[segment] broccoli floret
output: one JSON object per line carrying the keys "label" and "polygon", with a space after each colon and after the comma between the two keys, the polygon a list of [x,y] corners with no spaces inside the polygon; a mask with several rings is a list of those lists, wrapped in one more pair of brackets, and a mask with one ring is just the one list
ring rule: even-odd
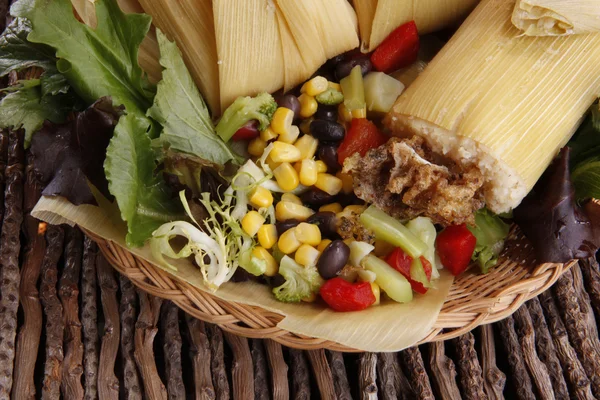
{"label": "broccoli floret", "polygon": [[278,106],[274,98],[269,94],[263,92],[254,97],[238,97],[225,111],[216,127],[217,134],[226,142],[234,135],[236,131],[250,121],[257,120],[261,131],[268,127],[275,112]]}
{"label": "broccoli floret", "polygon": [[315,267],[304,267],[300,265],[288,256],[284,256],[281,261],[280,265],[279,272],[285,279],[285,283],[280,286],[273,289],[276,299],[283,302],[298,302],[317,292],[323,284],[323,280]]}

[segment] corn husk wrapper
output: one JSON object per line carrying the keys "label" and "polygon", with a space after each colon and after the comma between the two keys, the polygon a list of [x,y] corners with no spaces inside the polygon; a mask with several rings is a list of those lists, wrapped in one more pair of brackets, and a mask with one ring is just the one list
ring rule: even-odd
{"label": "corn husk wrapper", "polygon": [[600,1],[596,0],[517,0],[512,16],[512,21],[515,26],[522,31],[524,35],[531,36],[555,36],[595,32],[600,32]]}
{"label": "corn husk wrapper", "polygon": [[480,0],[354,0],[354,5],[358,18],[361,41],[361,51],[368,52],[374,50],[393,30],[405,23],[414,20],[420,34],[427,34],[455,24],[465,18]]}
{"label": "corn husk wrapper", "polygon": [[575,35],[560,37],[535,37],[519,36],[519,32],[510,21],[514,0],[484,0],[467,19],[453,37],[413,83],[399,98],[386,119],[387,126],[398,135],[413,133],[423,136],[436,151],[444,154],[464,165],[478,164],[482,168],[485,180],[484,193],[487,205],[494,212],[501,213],[517,206],[538,180],[560,148],[565,145],[580,124],[582,117],[600,93],[600,34]]}
{"label": "corn husk wrapper", "polygon": [[[337,313],[314,303],[288,304],[276,301],[268,286],[252,282],[224,284],[214,295],[222,299],[260,307],[286,316],[277,326],[283,329],[296,333],[329,340],[360,350],[375,352],[384,352],[397,351],[413,345],[427,335],[435,322],[453,281],[452,276],[442,270],[442,276],[436,283],[436,288],[430,289],[426,295],[416,295],[412,302],[403,304],[388,301],[360,312],[348,313]],[[101,208],[88,205],[74,206],[62,198],[52,198],[43,197],[31,213],[34,217],[53,224],[76,224],[105,239],[111,240],[124,248],[125,226],[116,226]],[[149,246],[129,250],[134,254],[152,263],[177,278],[203,291],[209,291],[202,282],[201,272],[189,262],[178,260],[173,264],[179,269],[175,272],[161,267],[153,261]]]}

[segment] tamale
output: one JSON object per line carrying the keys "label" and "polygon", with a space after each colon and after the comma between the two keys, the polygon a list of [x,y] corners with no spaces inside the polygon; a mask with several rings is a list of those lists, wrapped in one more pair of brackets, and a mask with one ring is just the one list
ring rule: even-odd
{"label": "tamale", "polygon": [[405,23],[414,20],[416,24],[420,34],[426,34],[454,24],[466,17],[480,0],[354,0],[354,4],[358,17],[361,33],[362,42],[361,49],[365,52],[372,51],[395,29]]}
{"label": "tamale", "polygon": [[445,155],[463,166],[477,165],[484,177],[483,193],[488,208],[497,213],[505,212],[517,206],[530,190],[562,146],[566,144],[578,126],[583,115],[600,93],[600,34],[589,34],[558,37],[533,37],[519,36],[519,32],[510,21],[514,0],[484,0],[466,20],[449,42],[398,100],[384,122],[397,136],[413,134],[421,135],[436,153]]}
{"label": "tamale", "polygon": [[600,1],[596,0],[517,0],[512,16],[512,21],[515,26],[523,31],[523,35],[534,36],[552,36],[596,32],[600,31]]}

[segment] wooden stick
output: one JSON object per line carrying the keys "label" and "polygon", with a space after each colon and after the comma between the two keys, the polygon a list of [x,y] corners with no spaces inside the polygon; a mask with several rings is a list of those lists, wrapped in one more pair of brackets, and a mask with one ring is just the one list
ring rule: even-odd
{"label": "wooden stick", "polygon": [[320,349],[318,350],[310,350],[306,352],[313,371],[313,375],[316,379],[318,388],[322,399],[335,399],[336,397],[335,389],[333,383],[333,378],[331,370],[328,364],[324,349]]}
{"label": "wooden stick", "polygon": [[332,373],[334,386],[337,398],[341,400],[344,399],[351,399],[350,389],[343,357],[342,353],[338,352],[330,351],[326,352]]}
{"label": "wooden stick", "polygon": [[62,393],[64,398],[80,400],[85,395],[81,381],[81,376],[83,372],[83,346],[81,336],[81,324],[79,318],[79,278],[81,269],[83,240],[81,231],[76,228],[69,228],[66,232],[66,244],[64,256],[65,262],[59,285],[59,296],[63,305],[65,320],[65,355],[63,368]]}
{"label": "wooden stick", "polygon": [[168,300],[163,305],[161,313],[162,315],[163,345],[167,383],[167,391],[169,400],[185,400],[185,388],[183,382],[183,374],[181,362],[181,354],[182,340],[179,328],[179,310],[177,306]]}
{"label": "wooden stick", "polygon": [[82,319],[84,351],[84,391],[86,400],[92,400],[97,399],[97,382],[99,357],[98,352],[98,344],[99,340],[97,318],[97,287],[96,272],[97,244],[87,237],[84,240],[84,245],[81,286],[82,288]]}
{"label": "wooden stick", "polygon": [[46,233],[47,247],[41,271],[40,296],[46,318],[45,330],[46,334],[44,376],[42,391],[42,399],[56,399],[60,397],[60,389],[62,377],[63,349],[64,322],[62,306],[57,296],[56,289],[58,271],[57,264],[63,251],[64,233],[62,228],[58,226],[48,226]]}
{"label": "wooden stick", "polygon": [[13,369],[15,353],[15,342],[17,327],[17,314],[19,302],[20,270],[19,266],[20,240],[20,230],[23,219],[23,189],[24,167],[23,132],[11,130],[9,136],[8,163],[5,172],[6,180],[4,200],[5,211],[3,216],[2,229],[0,235],[0,308],[2,312],[0,316],[0,357],[3,366],[0,370],[0,398],[8,398],[11,392],[13,380]]}
{"label": "wooden stick", "polygon": [[268,360],[269,367],[272,379],[272,391],[274,400],[289,400],[288,367],[283,356],[282,346],[278,343],[272,340],[265,340],[264,342]]}
{"label": "wooden stick", "polygon": [[414,391],[417,399],[429,399],[434,400],[434,397],[429,378],[425,369],[422,357],[418,347],[414,347],[403,350],[400,354],[400,358],[402,361],[403,368]]}
{"label": "wooden stick", "polygon": [[546,366],[552,385],[556,400],[569,400],[569,394],[567,386],[556,350],[550,333],[544,317],[543,312],[538,300],[534,299],[526,303],[535,333],[535,341],[538,357]]}
{"label": "wooden stick", "polygon": [[135,288],[129,279],[123,275],[119,275],[119,281],[121,292],[120,306],[121,338],[121,355],[123,370],[123,381],[124,395],[127,400],[141,400],[143,397],[142,388],[135,362],[134,353],[134,340],[137,299]]}
{"label": "wooden stick", "polygon": [[192,317],[188,313],[185,316],[191,342],[190,349],[193,364],[194,374],[195,398],[202,400],[214,400],[216,397],[212,381],[210,365],[211,365],[211,356],[208,339],[206,333],[204,322]]}
{"label": "wooden stick", "polygon": [[596,259],[593,257],[588,259],[580,260],[579,264],[581,267],[581,271],[584,277],[584,283],[592,305],[597,315],[600,315],[600,268]]}
{"label": "wooden stick", "polygon": [[216,326],[211,324],[207,324],[206,327],[209,339],[211,354],[211,374],[213,378],[213,382],[217,399],[228,399],[230,396],[229,384],[226,372],[226,368],[224,358],[224,353],[223,332]]}
{"label": "wooden stick", "polygon": [[489,399],[492,400],[503,400],[504,396],[503,393],[506,381],[506,375],[496,366],[496,348],[494,338],[494,334],[492,324],[480,326],[481,338],[481,354],[484,383],[484,388]]}
{"label": "wooden stick", "polygon": [[[40,198],[42,188],[34,173],[32,163],[28,162],[26,170],[26,180],[24,194],[24,208],[25,216],[23,228],[26,240],[26,249],[23,264],[21,269],[20,300],[23,313],[23,324],[20,329],[17,339],[15,361],[15,370],[20,372],[14,376],[14,384],[12,390],[12,399],[17,400],[35,398],[36,390],[34,382],[34,373],[42,329],[42,310],[37,287],[46,246],[44,231],[40,229],[40,222],[31,216],[30,212]],[[0,185],[3,189],[3,167],[0,166],[2,178]],[[4,135],[0,131],[0,144]],[[30,154],[27,159],[31,160]]]}
{"label": "wooden stick", "polygon": [[[270,400],[269,383],[269,371],[265,354],[265,350],[263,346],[263,340],[259,339],[251,339],[251,354],[254,370],[254,398],[257,400]],[[288,390],[287,385],[284,390]],[[286,369],[287,371],[287,364]]]}
{"label": "wooden stick", "polygon": [[585,288],[583,280],[583,275],[580,266],[576,265],[571,270],[573,277],[575,293],[577,294],[580,309],[585,318],[590,335],[590,339],[592,343],[596,348],[598,353],[600,354],[600,342],[598,339],[598,329],[591,303],[590,297]]}
{"label": "wooden stick", "polygon": [[120,338],[120,327],[119,312],[117,298],[117,293],[118,287],[111,267],[103,256],[100,253],[97,258],[97,267],[98,281],[101,291],[101,301],[105,321],[104,328],[104,332],[101,341],[98,376],[98,390],[99,398],[104,399],[118,399],[119,391],[119,381],[115,375],[114,368],[119,348]]}
{"label": "wooden stick", "polygon": [[254,398],[254,382],[253,369],[250,351],[247,339],[243,337],[232,334],[228,332],[223,333],[233,353],[232,370],[232,380],[233,398],[243,400],[250,400]]}
{"label": "wooden stick", "polygon": [[292,400],[306,400],[310,399],[310,377],[308,364],[303,352],[299,350],[290,348],[289,350],[290,360],[291,384]]}
{"label": "wooden stick", "polygon": [[377,375],[376,366],[377,368],[377,353],[366,352],[360,354],[358,367],[359,379],[359,392],[361,400],[375,400],[378,398]]}
{"label": "wooden stick", "polygon": [[434,342],[429,344],[429,362],[432,373],[431,375],[433,387],[437,390],[437,398],[445,400],[451,400],[460,398],[460,392],[457,385],[456,378],[457,374],[454,362],[445,354],[445,347],[444,342]]}
{"label": "wooden stick", "polygon": [[488,399],[487,395],[484,389],[484,381],[482,371],[474,345],[475,339],[472,333],[468,332],[454,340],[455,349],[457,358],[459,382],[463,391],[462,395],[464,399]]}

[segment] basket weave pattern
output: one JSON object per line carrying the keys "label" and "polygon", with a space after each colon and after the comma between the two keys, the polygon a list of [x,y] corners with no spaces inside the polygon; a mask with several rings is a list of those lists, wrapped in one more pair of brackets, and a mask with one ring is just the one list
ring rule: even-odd
{"label": "basket weave pattern", "polygon": [[[565,264],[537,264],[533,258],[532,247],[516,227],[511,231],[499,264],[485,275],[468,272],[456,278],[443,307],[431,331],[420,343],[445,340],[459,336],[483,324],[495,322],[509,316],[525,302],[549,288],[563,273],[576,263],[575,261]],[[289,347],[304,349],[325,348],[338,351],[357,351],[334,342],[295,334],[276,327],[283,316],[258,307],[224,301],[185,282],[179,280],[142,259],[137,258],[123,247],[86,232],[95,241],[106,258],[120,273],[128,277],[134,284],[152,295],[171,300],[188,313],[199,319],[218,325],[223,329],[234,334],[252,338],[269,338]]]}

